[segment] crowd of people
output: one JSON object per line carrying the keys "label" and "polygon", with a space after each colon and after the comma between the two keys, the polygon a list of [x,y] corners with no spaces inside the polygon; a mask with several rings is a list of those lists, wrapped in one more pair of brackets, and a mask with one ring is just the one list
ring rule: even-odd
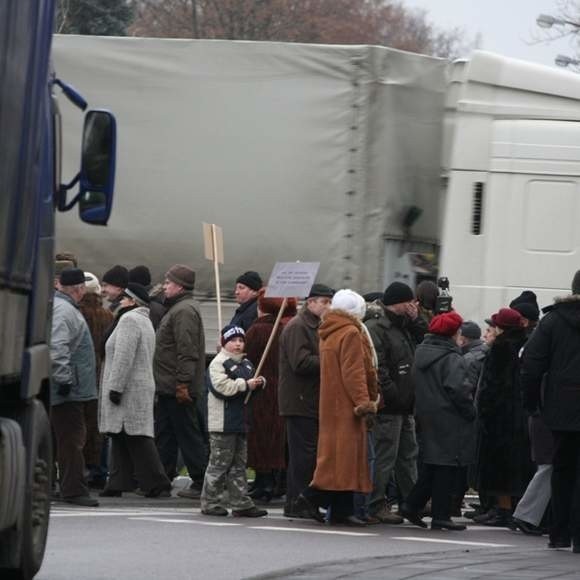
{"label": "crowd of people", "polygon": [[[508,528],[532,535],[549,534],[549,547],[580,549],[580,272],[574,276],[571,293],[543,309],[543,318],[534,293],[527,290],[487,319],[485,329],[451,309],[438,313],[438,287],[426,279],[414,289],[397,280],[380,293],[365,294],[315,283],[308,296],[290,300],[265,297],[261,275],[250,270],[237,278],[234,295],[239,305],[230,323],[221,331],[221,344],[207,367],[203,321],[194,296],[195,272],[185,264],[169,267],[162,284],[152,287],[149,268],[113,266],[101,278],[79,269],[73,254],[57,255],[51,351],[53,372],[51,421],[56,444],[59,500],[83,506],[98,506],[88,487],[101,488],[100,496],[118,497],[130,491],[151,497],[169,497],[182,461],[192,481],[178,496],[200,500],[202,514],[219,516],[264,517],[271,498],[284,497],[284,516],[352,526],[411,523],[436,530],[462,531],[466,526],[452,517],[463,515],[482,525]],[[479,494],[479,501],[466,508],[465,495],[471,489]],[[247,467],[256,475],[248,485]]]}

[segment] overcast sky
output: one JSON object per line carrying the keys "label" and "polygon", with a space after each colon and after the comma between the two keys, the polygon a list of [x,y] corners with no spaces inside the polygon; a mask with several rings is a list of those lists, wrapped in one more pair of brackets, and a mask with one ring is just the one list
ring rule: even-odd
{"label": "overcast sky", "polygon": [[442,28],[460,27],[465,30],[468,37],[474,38],[477,33],[481,33],[482,41],[480,48],[505,55],[550,65],[554,65],[554,59],[559,53],[575,57],[575,50],[569,39],[564,39],[548,44],[530,44],[534,35],[540,31],[535,22],[539,13],[556,14],[557,0],[404,0],[404,4],[409,7],[419,7],[428,11],[430,21]]}

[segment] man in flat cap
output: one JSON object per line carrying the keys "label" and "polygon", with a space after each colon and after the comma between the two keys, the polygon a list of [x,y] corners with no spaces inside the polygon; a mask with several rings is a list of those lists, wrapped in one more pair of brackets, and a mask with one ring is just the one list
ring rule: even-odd
{"label": "man in flat cap", "polygon": [[254,271],[248,271],[236,278],[236,283],[234,292],[236,301],[239,305],[235,312],[230,324],[238,326],[242,328],[246,331],[257,318],[258,314],[257,308],[258,294],[263,285],[262,279],[258,273]]}
{"label": "man in flat cap", "polygon": [[284,515],[288,517],[311,517],[306,513],[300,513],[293,505],[299,495],[311,482],[316,465],[318,430],[318,408],[320,381],[320,367],[318,330],[323,316],[330,307],[334,290],[322,284],[314,284],[304,306],[298,315],[290,320],[280,336],[278,398],[280,415],[285,417],[288,445],[289,463],[288,461],[286,503],[284,507]]}
{"label": "man in flat cap", "polygon": [[161,460],[170,481],[177,475],[177,455],[180,450],[192,481],[191,488],[177,492],[182,497],[199,498],[204,478],[208,452],[196,412],[196,401],[203,395],[205,366],[205,347],[204,330],[198,303],[194,299],[195,272],[187,266],[178,264],[171,267],[166,274],[163,287],[167,312],[161,321],[156,333],[156,346],[154,358],[154,370],[157,400],[155,411],[155,437]]}
{"label": "man in flat cap", "polygon": [[59,468],[60,496],[65,502],[88,507],[98,507],[98,501],[90,495],[84,476],[85,464],[83,453],[87,432],[85,418],[87,405],[97,398],[95,359],[93,344],[88,326],[77,305],[85,294],[85,276],[82,270],[75,268],[67,268],[60,273],[59,287],[54,296],[51,341],[52,382],[51,387],[51,420],[57,444],[57,460]]}

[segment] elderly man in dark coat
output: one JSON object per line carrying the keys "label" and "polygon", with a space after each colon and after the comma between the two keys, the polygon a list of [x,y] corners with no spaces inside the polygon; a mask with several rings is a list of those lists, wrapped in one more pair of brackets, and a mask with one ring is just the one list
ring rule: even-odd
{"label": "elderly man in dark coat", "polygon": [[456,343],[462,319],[455,311],[435,316],[429,326],[429,333],[417,349],[412,373],[415,381],[416,395],[416,417],[423,434],[422,441],[423,463],[418,480],[401,508],[402,515],[418,526],[427,527],[419,515],[428,500],[432,498],[432,529],[464,530],[465,526],[452,521],[450,517],[451,501],[458,470],[474,461],[475,443],[475,410],[465,362]]}
{"label": "elderly man in dark coat", "polygon": [[288,450],[287,488],[284,515],[288,517],[309,517],[308,513],[301,513],[294,509],[294,503],[300,493],[311,481],[316,465],[320,376],[320,363],[318,330],[322,317],[330,307],[334,291],[323,284],[314,284],[303,308],[287,325],[280,336],[278,399],[279,413],[285,418]]}
{"label": "elderly man in dark coat", "polygon": [[553,518],[549,548],[566,548],[573,542],[574,553],[580,553],[580,270],[575,274],[572,284],[572,295],[556,301],[554,305],[544,310],[545,314],[526,346],[522,376],[526,407],[531,414],[541,413],[547,426],[552,430],[555,445],[553,461],[552,486],[552,504]]}
{"label": "elderly man in dark coat", "polygon": [[193,296],[195,272],[187,266],[178,264],[171,267],[167,273],[164,284],[165,304],[168,310],[161,322],[156,334],[156,343],[153,366],[156,387],[157,403],[155,409],[155,439],[163,465],[170,480],[176,476],[177,455],[180,450],[192,481],[191,488],[177,492],[182,497],[196,498],[200,496],[207,462],[207,449],[196,411],[196,400],[203,395],[205,367],[205,347],[204,330],[199,307]]}

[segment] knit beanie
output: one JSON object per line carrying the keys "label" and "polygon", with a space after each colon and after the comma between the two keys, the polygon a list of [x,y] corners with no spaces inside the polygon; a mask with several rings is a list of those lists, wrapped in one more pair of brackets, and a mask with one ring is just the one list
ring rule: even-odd
{"label": "knit beanie", "polygon": [[537,297],[534,292],[527,290],[524,291],[509,304],[510,308],[517,310],[523,317],[531,321],[539,321],[540,310],[537,301]]}
{"label": "knit beanie", "polygon": [[580,294],[580,270],[578,270],[575,274],[572,283],[572,294]]}
{"label": "knit beanie", "polygon": [[124,291],[123,294],[131,298],[136,301],[139,305],[143,306],[147,306],[150,302],[150,298],[147,289],[142,285],[134,282],[130,282],[127,287]]}
{"label": "knit beanie", "polygon": [[151,284],[151,276],[149,268],[143,265],[139,265],[129,270],[129,281],[132,282],[137,283],[145,287],[149,287]]}
{"label": "knit beanie", "polygon": [[120,265],[115,265],[105,273],[102,277],[103,282],[119,288],[126,288],[129,281],[129,274],[128,269]]}
{"label": "knit beanie", "polygon": [[171,267],[166,274],[166,277],[171,281],[181,286],[186,290],[193,290],[195,283],[195,273],[192,269],[184,265],[178,264]]}
{"label": "knit beanie", "polygon": [[62,271],[59,277],[59,281],[61,286],[73,286],[83,284],[85,283],[85,276],[84,272],[80,269],[76,268],[67,268]]}
{"label": "knit beanie", "polygon": [[476,322],[472,321],[465,321],[461,326],[461,335],[466,338],[476,340],[481,338],[481,328]]}
{"label": "knit beanie", "polygon": [[366,311],[366,303],[363,297],[357,293],[349,289],[344,289],[337,291],[332,300],[331,307],[333,309],[338,309],[343,310],[356,317],[362,320]]}
{"label": "knit beanie", "polygon": [[221,343],[224,347],[226,343],[233,339],[237,337],[241,337],[245,340],[245,333],[244,329],[238,326],[230,324],[224,327],[221,332]]}
{"label": "knit beanie", "polygon": [[437,298],[439,294],[439,290],[436,284],[430,280],[424,280],[417,286],[416,293],[416,297],[420,305],[429,310],[435,311]]}
{"label": "knit beanie", "polygon": [[101,287],[98,278],[93,274],[89,272],[84,272],[86,292],[90,294],[94,294],[99,295],[101,294]]}
{"label": "knit beanie", "polygon": [[444,313],[434,316],[429,325],[428,331],[432,334],[440,335],[450,337],[457,333],[463,322],[462,318],[455,310],[450,312]]}
{"label": "knit beanie", "polygon": [[257,291],[261,289],[263,285],[263,281],[258,273],[254,271],[248,271],[236,278],[236,283],[242,284],[255,291]]}
{"label": "knit beanie", "polygon": [[501,308],[498,312],[492,315],[491,319],[493,326],[498,327],[503,330],[510,328],[517,328],[522,327],[522,317],[520,313],[516,310],[511,308]]}
{"label": "knit beanie", "polygon": [[402,303],[409,302],[415,298],[412,289],[407,284],[397,281],[395,281],[387,287],[383,295],[383,304],[386,306]]}

